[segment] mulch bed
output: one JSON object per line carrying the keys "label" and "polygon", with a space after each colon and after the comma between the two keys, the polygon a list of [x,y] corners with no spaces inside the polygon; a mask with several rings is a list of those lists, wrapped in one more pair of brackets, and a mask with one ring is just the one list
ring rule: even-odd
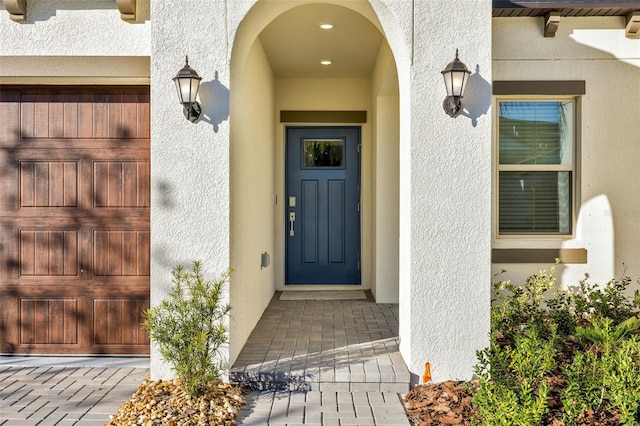
{"label": "mulch bed", "polygon": [[[409,420],[413,426],[471,425],[471,419],[478,409],[473,406],[471,389],[477,389],[478,382],[447,381],[442,383],[418,385],[411,389],[405,396],[405,406]],[[550,410],[543,424],[547,426],[565,426],[561,420],[563,412],[562,403],[560,399],[561,391],[565,381],[561,375],[546,378],[550,388],[548,403]],[[620,426],[620,422],[618,412],[595,412],[590,410],[579,420],[578,424],[590,426]]]}
{"label": "mulch bed", "polygon": [[477,387],[477,381],[468,382],[454,381],[441,382],[443,383],[419,385],[414,387],[406,394],[405,398],[407,415],[412,425],[420,426],[435,425],[470,425],[470,419],[476,410],[472,404],[472,395],[469,387]]}

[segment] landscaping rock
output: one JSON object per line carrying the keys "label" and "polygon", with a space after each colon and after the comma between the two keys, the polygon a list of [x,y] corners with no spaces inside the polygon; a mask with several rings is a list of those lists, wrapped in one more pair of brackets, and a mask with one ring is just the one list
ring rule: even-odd
{"label": "landscaping rock", "polygon": [[242,390],[227,383],[218,382],[209,385],[200,397],[192,397],[185,393],[177,379],[172,381],[151,381],[147,378],[141,384],[136,392],[127,402],[122,405],[106,426],[143,425],[147,426],[160,425],[172,426],[213,425],[227,426],[236,424],[235,420],[241,406],[245,403]]}

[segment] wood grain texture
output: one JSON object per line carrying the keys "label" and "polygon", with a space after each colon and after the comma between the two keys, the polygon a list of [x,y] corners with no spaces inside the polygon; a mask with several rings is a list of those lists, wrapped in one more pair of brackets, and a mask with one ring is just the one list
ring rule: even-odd
{"label": "wood grain texture", "polygon": [[0,92],[0,121],[7,124],[0,127],[0,299],[0,353],[65,354],[145,354],[149,352],[149,338],[141,328],[142,314],[149,306],[150,241],[149,228],[150,202],[149,115],[149,87],[33,87],[3,86]]}

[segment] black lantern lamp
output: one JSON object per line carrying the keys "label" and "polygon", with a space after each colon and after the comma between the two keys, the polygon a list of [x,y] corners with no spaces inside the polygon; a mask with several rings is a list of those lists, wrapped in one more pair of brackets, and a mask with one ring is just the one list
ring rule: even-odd
{"label": "black lantern lamp", "polygon": [[201,106],[196,100],[201,78],[194,69],[191,68],[188,63],[188,55],[185,60],[185,65],[173,79],[176,85],[177,90],[180,102],[183,106],[184,116],[191,122],[195,122],[199,117],[201,113]]}
{"label": "black lantern lamp", "polygon": [[447,96],[443,102],[443,108],[448,115],[453,118],[457,117],[460,113],[462,107],[461,102],[470,73],[465,64],[458,59],[458,49],[456,49],[456,55],[454,60],[446,66],[442,72],[447,92]]}

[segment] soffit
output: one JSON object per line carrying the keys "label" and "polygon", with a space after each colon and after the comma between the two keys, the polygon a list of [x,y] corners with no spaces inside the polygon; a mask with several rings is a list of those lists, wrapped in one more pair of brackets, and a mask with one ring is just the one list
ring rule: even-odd
{"label": "soffit", "polygon": [[563,17],[617,16],[626,16],[634,11],[640,10],[640,0],[614,1],[572,1],[550,0],[526,1],[493,0],[493,17],[535,17],[544,16],[552,12],[554,12]]}
{"label": "soffit", "polygon": [[[273,72],[276,78],[370,78],[383,40],[382,34],[370,21],[358,13],[344,7],[328,4],[310,4],[294,8],[284,13],[272,21],[260,34],[260,39]],[[329,30],[324,30],[319,27],[320,23],[331,23],[335,27]],[[332,61],[332,65],[324,66],[319,62],[326,59]]]}

